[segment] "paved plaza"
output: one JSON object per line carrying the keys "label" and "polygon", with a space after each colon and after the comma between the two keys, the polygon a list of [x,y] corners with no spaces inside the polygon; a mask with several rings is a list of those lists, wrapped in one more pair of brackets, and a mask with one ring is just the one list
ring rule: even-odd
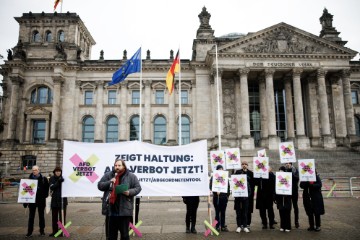
{"label": "paved plaza", "polygon": [[[197,226],[198,234],[186,234],[184,221],[185,215],[185,207],[180,198],[171,198],[166,199],[146,198],[141,198],[140,213],[139,218],[143,223],[139,229],[143,235],[142,239],[154,239],[152,240],[168,239],[265,239],[360,239],[360,199],[354,198],[333,198],[325,199],[326,214],[322,218],[322,232],[307,232],[308,227],[307,220],[302,204],[302,199],[299,199],[300,215],[300,229],[294,229],[289,233],[280,232],[278,223],[275,230],[262,230],[258,211],[255,210],[251,227],[251,233],[235,233],[236,226],[235,213],[233,209],[233,201],[229,201],[226,219],[230,232],[222,233],[218,236],[203,237],[205,229],[203,221],[208,219],[206,198],[203,197],[198,210],[198,217]],[[100,214],[101,210],[101,206],[100,199],[70,199],[67,220],[73,222],[68,229],[70,235],[70,239],[94,239],[98,240],[105,239],[104,226],[104,217]],[[27,229],[27,224],[28,212],[23,208],[22,204],[10,203],[4,203],[0,205],[0,239],[24,239]],[[32,239],[41,239],[50,237],[39,237],[38,218],[36,214],[34,231]],[[46,230],[47,236],[51,231],[51,214],[46,214]],[[279,215],[277,209],[275,209],[276,220],[279,222]],[[136,236],[132,236],[131,239],[140,239]],[[212,216],[214,219],[214,212],[212,209]]]}

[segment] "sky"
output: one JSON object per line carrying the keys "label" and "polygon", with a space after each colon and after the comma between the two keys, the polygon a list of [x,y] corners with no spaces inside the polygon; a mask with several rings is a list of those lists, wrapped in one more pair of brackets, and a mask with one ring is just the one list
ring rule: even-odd
{"label": "sky", "polygon": [[[129,57],[133,55],[140,46],[142,47],[142,58],[146,58],[146,50],[151,50],[151,59],[169,59],[171,49],[175,51],[180,48],[180,59],[191,59],[193,41],[196,37],[196,32],[200,24],[198,16],[204,6],[211,15],[210,24],[216,37],[235,32],[242,33],[255,32],[279,23],[283,22],[318,36],[321,30],[319,19],[325,6],[329,13],[334,14],[333,25],[337,31],[341,32],[340,37],[349,42],[345,46],[360,53],[360,0],[253,0],[182,0],[178,1],[164,0],[63,0],[62,7],[60,3],[56,12],[74,12],[78,14],[97,43],[92,49],[91,60],[99,59],[100,51],[104,50],[104,59],[122,59],[123,52],[126,48]],[[28,12],[39,13],[43,11],[47,13],[53,13],[54,0],[0,0],[0,54],[5,58],[0,60],[1,65],[7,56],[6,50],[15,46],[17,42],[19,33],[19,26],[13,17],[19,17]],[[359,61],[359,54],[353,59]]]}

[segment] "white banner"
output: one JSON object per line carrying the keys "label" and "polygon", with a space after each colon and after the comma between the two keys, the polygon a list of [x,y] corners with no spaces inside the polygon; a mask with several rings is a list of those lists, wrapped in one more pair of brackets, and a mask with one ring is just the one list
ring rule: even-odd
{"label": "white banner", "polygon": [[299,177],[301,182],[312,181],[316,181],[315,164],[315,160],[313,159],[300,159],[298,160],[299,172]]}
{"label": "white banner", "polygon": [[247,176],[246,174],[242,174],[238,175],[231,175],[230,187],[231,187],[233,197],[248,197]]}
{"label": "white banner", "polygon": [[135,174],[138,178],[142,188],[139,196],[207,196],[209,183],[208,177],[207,142],[203,140],[198,142],[180,146],[173,146],[173,147],[154,145],[137,141],[110,143],[89,143],[64,141],[63,170],[63,176],[65,180],[62,189],[62,195],[65,197],[93,197],[102,196],[103,193],[97,189],[97,183],[106,172],[113,170],[114,163],[116,159],[123,159],[126,161],[127,169]]}
{"label": "white banner", "polygon": [[276,194],[283,195],[292,195],[292,173],[290,172],[276,172]]}
{"label": "white banner", "polygon": [[280,160],[281,163],[294,162],[296,162],[295,149],[293,142],[283,142],[279,144],[279,148]]}
{"label": "white banner", "polygon": [[240,149],[238,148],[230,148],[225,150],[226,160],[226,169],[239,169],[241,168],[240,153]]}
{"label": "white banner", "polygon": [[36,199],[36,194],[37,190],[38,180],[28,179],[21,179],[20,182],[19,190],[18,195],[18,203],[35,203]]}
{"label": "white banner", "polygon": [[228,191],[228,179],[229,181],[228,175],[228,171],[220,170],[214,170],[213,172],[212,187],[212,191],[215,192],[220,192],[227,193]]}
{"label": "white banner", "polygon": [[210,151],[210,155],[211,167],[212,171],[216,170],[216,168],[218,165],[222,165],[223,169],[226,170],[225,158],[225,154],[224,151],[220,150],[216,151]]}
{"label": "white banner", "polygon": [[254,178],[261,178],[268,179],[269,177],[269,158],[267,157],[253,157],[253,165],[254,169],[253,174],[254,172]]}

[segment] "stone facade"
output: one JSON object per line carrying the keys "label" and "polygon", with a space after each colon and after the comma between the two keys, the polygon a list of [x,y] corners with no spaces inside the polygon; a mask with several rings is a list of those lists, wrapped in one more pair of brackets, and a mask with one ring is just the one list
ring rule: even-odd
{"label": "stone facade", "polygon": [[[189,142],[207,138],[209,149],[236,147],[251,151],[259,147],[277,149],[280,141],[293,141],[298,149],[348,147],[357,141],[360,107],[354,100],[360,88],[360,63],[351,60],[357,52],[346,47],[332,23],[332,15],[325,9],[320,19],[322,30],[319,37],[284,23],[280,23],[257,32],[246,34],[232,34],[216,38],[210,24],[210,15],[204,7],[199,15],[200,25],[193,43],[192,60],[181,59],[181,90],[186,93],[186,103],[181,105],[181,115],[190,120]],[[132,74],[119,84],[108,87],[113,73],[128,60],[126,50],[121,61],[105,60],[103,51],[98,60],[90,60],[94,40],[79,16],[73,13],[36,14],[31,12],[15,18],[20,26],[19,41],[13,49],[14,55],[0,67],[3,79],[2,116],[3,128],[0,134],[1,163],[14,175],[21,169],[26,161],[36,159],[36,163],[49,172],[62,161],[62,140],[84,141],[84,123],[89,116],[94,120],[91,142],[107,142],[108,119],[113,116],[118,120],[116,141],[128,141],[132,130],[130,124],[132,117],[141,115],[139,105],[133,102],[133,93],[140,90],[139,73]],[[154,143],[154,121],[159,115],[165,118],[166,130],[165,145],[178,145],[179,98],[179,85],[175,86],[174,94],[169,95],[165,83],[165,76],[173,60],[173,50],[169,59],[152,60],[148,50],[146,58],[142,63],[142,81],[141,85],[142,103],[141,113],[142,141]],[[157,103],[156,96],[158,91],[163,92],[163,102]],[[109,103],[109,94],[115,93],[114,101]],[[39,95],[44,89],[48,89],[47,95]],[[91,98],[91,104],[87,103],[87,93]]]}

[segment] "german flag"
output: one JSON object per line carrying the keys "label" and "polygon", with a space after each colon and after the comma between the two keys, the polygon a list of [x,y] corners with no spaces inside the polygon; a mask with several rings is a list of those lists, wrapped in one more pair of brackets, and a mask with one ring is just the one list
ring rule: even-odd
{"label": "german flag", "polygon": [[54,7],[54,11],[55,11],[57,7],[61,0],[55,0]]}
{"label": "german flag", "polygon": [[174,87],[174,81],[175,73],[179,72],[180,68],[179,50],[178,50],[175,58],[167,74],[166,81],[166,85],[168,89],[169,93],[169,95],[171,95],[173,91]]}

